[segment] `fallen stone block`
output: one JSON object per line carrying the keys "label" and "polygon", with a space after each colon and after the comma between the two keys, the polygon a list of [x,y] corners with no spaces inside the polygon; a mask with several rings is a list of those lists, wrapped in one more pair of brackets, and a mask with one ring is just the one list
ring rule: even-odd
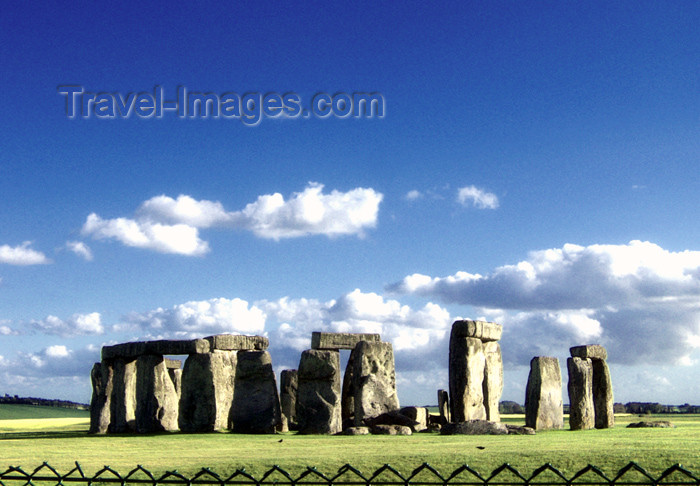
{"label": "fallen stone block", "polygon": [[346,333],[312,332],[312,340],[311,349],[318,349],[332,350],[347,349],[349,350],[354,349],[357,344],[362,341],[375,342],[381,342],[380,334]]}
{"label": "fallen stone block", "polygon": [[372,427],[379,425],[399,425],[409,427],[413,430],[420,424],[417,421],[397,411],[383,413],[377,416],[365,419],[364,421],[367,426]]}
{"label": "fallen stone block", "polygon": [[368,435],[370,432],[368,427],[350,427],[344,430],[343,433],[345,435],[355,436],[356,435]]}
{"label": "fallen stone block", "polygon": [[428,424],[428,410],[424,407],[416,407],[413,406],[409,407],[404,407],[400,409],[398,413],[408,418],[414,422],[412,429],[415,432],[419,432],[427,428]]}
{"label": "fallen stone block", "polygon": [[506,425],[500,422],[492,422],[485,420],[470,420],[456,423],[448,423],[442,426],[440,430],[441,435],[505,435],[509,433]]}
{"label": "fallen stone block", "polygon": [[507,424],[506,425],[509,435],[534,435],[537,433],[533,428],[525,426],[526,427]]}
{"label": "fallen stone block", "polygon": [[377,425],[369,428],[370,432],[375,435],[402,435],[407,436],[412,435],[412,430],[410,427],[399,425]]}
{"label": "fallen stone block", "polygon": [[496,341],[500,340],[502,333],[502,325],[495,323],[482,321],[466,320],[461,320],[459,321],[455,321],[452,326],[452,332],[457,337],[476,338],[485,341]]}
{"label": "fallen stone block", "polygon": [[669,421],[641,421],[639,422],[631,423],[627,425],[627,428],[674,428],[675,426]]}

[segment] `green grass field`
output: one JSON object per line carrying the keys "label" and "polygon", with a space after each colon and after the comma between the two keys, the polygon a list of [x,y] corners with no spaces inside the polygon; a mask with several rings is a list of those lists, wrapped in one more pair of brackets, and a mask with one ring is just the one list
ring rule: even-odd
{"label": "green grass field", "polygon": [[[641,419],[635,416],[618,416],[615,429],[572,432],[568,430],[545,432],[532,436],[442,436],[432,433],[403,436],[303,436],[292,434],[249,436],[224,433],[97,436],[87,435],[88,417],[39,418],[0,420],[0,470],[14,465],[32,469],[45,461],[65,473],[78,461],[87,474],[94,473],[105,464],[124,474],[139,464],[157,473],[175,469],[182,473],[191,474],[207,466],[220,474],[229,474],[241,467],[255,475],[260,475],[275,463],[291,472],[299,473],[310,465],[327,474],[333,474],[346,462],[369,474],[387,462],[406,475],[425,461],[446,475],[466,463],[486,476],[506,461],[527,476],[544,463],[549,462],[569,476],[589,464],[597,465],[610,477],[629,461],[635,461],[652,473],[658,474],[675,463],[681,463],[696,474],[700,474],[700,415],[675,415],[655,418],[670,419],[677,427],[673,429],[626,429],[627,424]],[[504,418],[508,423],[524,424],[523,416]]]}

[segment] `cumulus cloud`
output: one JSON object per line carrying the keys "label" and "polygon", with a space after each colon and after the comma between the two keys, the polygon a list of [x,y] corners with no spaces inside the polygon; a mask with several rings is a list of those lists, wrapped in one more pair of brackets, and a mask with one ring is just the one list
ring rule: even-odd
{"label": "cumulus cloud", "polygon": [[630,363],[643,361],[689,363],[691,353],[700,347],[700,251],[671,252],[649,242],[633,241],[626,245],[591,245],[586,247],[568,244],[560,248],[532,252],[525,261],[497,268],[487,275],[458,272],[448,277],[434,277],[418,274],[411,275],[387,287],[389,291],[400,294],[413,294],[481,308],[482,312],[504,324],[504,341],[512,344],[520,360],[533,356],[532,347],[547,351],[559,347],[595,341],[605,344],[610,348],[611,361]]}
{"label": "cumulus cloud", "polygon": [[74,314],[65,321],[55,316],[51,315],[41,320],[35,320],[30,322],[31,327],[45,334],[61,336],[62,337],[69,337],[81,335],[97,335],[105,333],[101,320],[101,315],[97,311],[89,314]]}
{"label": "cumulus cloud", "polygon": [[497,209],[499,206],[499,202],[498,197],[494,194],[486,191],[475,186],[471,185],[459,189],[457,199],[459,203],[465,206],[473,205],[475,207],[481,209]]}
{"label": "cumulus cloud", "polygon": [[4,321],[0,321],[0,335],[5,336],[16,335],[20,334],[17,331],[8,326],[3,324]]}
{"label": "cumulus cloud", "polygon": [[411,201],[420,199],[424,197],[422,193],[420,191],[416,190],[411,190],[403,197],[407,200]]}
{"label": "cumulus cloud", "polygon": [[49,387],[52,381],[57,377],[73,377],[84,382],[89,375],[92,363],[99,360],[99,348],[92,346],[77,350],[72,350],[64,345],[57,344],[48,346],[37,352],[18,352],[14,358],[6,358],[1,361],[5,380],[12,376],[12,381],[17,384],[42,382]]}
{"label": "cumulus cloud", "polygon": [[251,231],[258,237],[273,239],[292,238],[310,235],[324,235],[330,237],[345,235],[363,236],[365,230],[376,226],[379,205],[384,196],[370,188],[357,188],[347,192],[332,191],[327,194],[323,193],[323,184],[310,183],[303,192],[295,193],[287,200],[279,193],[263,195],[240,211],[227,212],[221,203],[205,200],[196,200],[190,196],[181,195],[174,199],[165,195],[156,196],[142,203],[136,212],[135,218],[124,218],[104,219],[94,213],[89,215],[82,228],[82,234],[97,239],[114,239],[127,246],[149,249],[164,253],[171,253],[192,256],[201,256],[209,251],[208,243],[199,238],[199,229],[214,227],[224,227]]}
{"label": "cumulus cloud", "polygon": [[124,317],[123,322],[115,326],[115,331],[140,330],[161,337],[191,338],[221,333],[260,334],[264,332],[266,315],[262,310],[254,305],[249,307],[248,301],[237,298],[232,299],[220,298],[215,298],[204,301],[192,301],[177,305],[167,309],[160,308],[142,313],[132,313]]}
{"label": "cumulus cloud", "polygon": [[93,261],[93,255],[91,250],[84,242],[76,241],[66,241],[66,249],[72,252],[81,257],[87,261]]}
{"label": "cumulus cloud", "polygon": [[378,211],[383,195],[370,188],[357,188],[344,193],[334,190],[327,194],[323,194],[323,184],[310,183],[302,192],[293,194],[291,198],[287,200],[279,193],[261,196],[253,203],[248,204],[244,209],[230,214],[232,224],[251,231],[259,237],[273,239],[290,238],[311,235],[324,235],[328,236],[353,235],[363,236],[365,228],[372,228],[376,226]]}
{"label": "cumulus cloud", "polygon": [[13,265],[28,265],[47,264],[52,262],[44,254],[29,247],[33,243],[29,241],[25,241],[21,245],[13,247],[6,245],[0,245],[0,263],[3,263]]}

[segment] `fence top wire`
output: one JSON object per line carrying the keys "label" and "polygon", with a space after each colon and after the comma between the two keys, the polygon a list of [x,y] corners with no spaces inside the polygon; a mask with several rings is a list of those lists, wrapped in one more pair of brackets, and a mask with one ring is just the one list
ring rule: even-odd
{"label": "fence top wire", "polygon": [[328,475],[312,467],[308,467],[296,477],[278,465],[273,466],[258,478],[247,472],[242,468],[225,477],[205,467],[190,477],[175,470],[167,471],[158,477],[140,465],[124,475],[106,465],[89,478],[86,474],[78,462],[64,475],[45,462],[29,473],[19,467],[11,466],[0,474],[0,486],[36,486],[51,483],[61,486],[72,484],[91,486],[95,484],[143,485],[208,486],[265,486],[269,485],[286,486],[308,485],[327,486],[335,485],[348,486],[502,486],[506,485],[525,486],[648,486],[680,486],[691,485],[700,486],[700,478],[679,463],[668,468],[656,478],[636,462],[630,462],[619,470],[611,479],[598,467],[589,464],[569,478],[560,470],[548,463],[538,467],[528,478],[508,463],[499,466],[486,477],[467,465],[462,465],[446,476],[427,463],[423,463],[406,476],[388,463],[367,476],[350,464],[344,464],[335,475]]}

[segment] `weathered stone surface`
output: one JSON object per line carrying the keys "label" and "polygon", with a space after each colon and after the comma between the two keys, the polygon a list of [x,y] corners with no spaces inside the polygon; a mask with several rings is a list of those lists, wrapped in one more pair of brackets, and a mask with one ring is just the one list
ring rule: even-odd
{"label": "weathered stone surface", "polygon": [[289,432],[289,423],[287,418],[285,414],[281,413],[280,417],[280,421],[277,425],[276,430],[279,433],[284,433]]}
{"label": "weathered stone surface", "polygon": [[270,355],[268,351],[247,351],[243,350],[237,352],[237,365],[235,375],[235,386],[230,421],[230,428],[235,432],[253,434],[268,433],[272,435],[281,419],[280,405],[275,375],[273,369]]}
{"label": "weathered stone surface", "polygon": [[505,435],[509,433],[506,425],[500,422],[492,422],[485,420],[470,420],[454,423],[448,423],[442,426],[440,430],[441,435]]}
{"label": "weathered stone surface", "polygon": [[350,436],[359,435],[368,435],[370,432],[368,427],[350,427],[344,430],[343,433],[345,435],[352,435]]}
{"label": "weathered stone surface", "polygon": [[495,422],[500,421],[499,404],[503,389],[504,384],[503,379],[503,364],[500,346],[497,341],[489,341],[483,343],[485,362],[483,388],[483,401],[487,420]]}
{"label": "weathered stone surface", "polygon": [[136,360],[131,359],[127,360],[120,358],[109,360],[112,364],[113,372],[113,385],[111,402],[110,406],[111,412],[111,419],[109,429],[109,433],[117,433],[134,432],[137,428],[136,419],[137,397],[136,386],[137,388],[137,375]]}
{"label": "weathered stone surface", "polygon": [[163,355],[142,355],[136,361],[136,428],[139,433],[148,433],[164,431],[175,431],[178,427],[178,404],[177,393],[168,373]]}
{"label": "weathered stone surface", "polygon": [[127,359],[133,359],[143,355],[185,355],[207,353],[210,351],[210,347],[209,342],[203,339],[196,339],[194,340],[165,340],[141,342],[132,342],[119,344],[111,346],[104,346],[102,349],[102,359],[122,358]]}
{"label": "weathered stone surface", "polygon": [[280,392],[281,412],[287,419],[289,430],[297,430],[296,411],[296,404],[298,388],[298,372],[295,370],[282,370],[280,377]]}
{"label": "weathered stone surface", "polygon": [[296,410],[296,417],[300,434],[336,434],[342,430],[341,409],[340,362],[338,351],[326,350],[307,350],[302,353],[298,370],[298,388]]}
{"label": "weathered stone surface", "polygon": [[182,362],[179,360],[172,359],[168,358],[164,358],[164,362],[167,369],[169,370],[176,369],[180,369],[182,366]]}
{"label": "weathered stone surface", "polygon": [[584,345],[582,346],[576,346],[570,348],[570,353],[572,357],[596,359],[605,360],[607,359],[607,351],[603,346],[599,345]]}
{"label": "weathered stone surface", "polygon": [[268,338],[261,336],[233,335],[234,334],[220,334],[204,338],[210,344],[210,351],[218,350],[225,351],[252,350],[265,350],[269,347],[269,342]]}
{"label": "weathered stone surface", "polygon": [[410,427],[399,425],[382,425],[371,426],[369,429],[372,434],[379,435],[412,435],[412,431]]}
{"label": "weathered stone surface", "polygon": [[182,376],[183,370],[178,368],[179,369],[168,369],[168,373],[175,388],[178,399],[179,400],[181,396],[181,392]]}
{"label": "weathered stone surface", "polygon": [[380,334],[345,333],[313,332],[311,348],[316,349],[335,350],[344,349],[353,350],[357,344],[362,341],[375,342],[381,342]]}
{"label": "weathered stone surface", "polygon": [[525,426],[526,427],[507,424],[506,425],[509,435],[535,435],[536,431],[533,428]]}
{"label": "weathered stone surface", "polygon": [[182,374],[182,387],[179,405],[179,415],[178,422],[181,431],[190,433],[215,431],[227,429],[234,393],[234,383],[236,363],[236,353],[229,351],[215,351],[207,354],[192,354],[187,358]]}
{"label": "weathered stone surface", "polygon": [[366,418],[364,421],[367,426],[372,427],[378,425],[399,425],[409,427],[413,430],[419,425],[418,422],[403,414],[398,410],[386,412],[374,417]]}
{"label": "weathered stone surface", "polygon": [[350,420],[354,422],[355,405],[354,400],[355,392],[353,386],[353,381],[354,365],[356,353],[355,349],[353,348],[350,353],[343,377],[341,399],[341,417],[343,422]]}
{"label": "weathered stone surface", "polygon": [[567,359],[567,366],[569,375],[568,388],[568,392],[570,403],[570,430],[583,430],[593,428],[595,423],[592,387],[592,364],[590,359],[574,357]]}
{"label": "weathered stone surface", "polygon": [[486,411],[483,401],[483,388],[485,364],[486,359],[483,349],[483,344],[480,339],[460,336],[461,330],[453,325],[450,341],[449,356],[449,375],[451,418],[452,422],[463,422],[469,420],[479,420],[486,419]]}
{"label": "weathered stone surface", "polygon": [[449,396],[447,390],[439,389],[437,393],[438,395],[438,407],[441,420],[442,419],[440,423],[445,423],[450,421],[450,415]]}
{"label": "weathered stone surface", "polygon": [[393,350],[391,343],[361,341],[356,345],[353,367],[353,383],[355,411],[354,416],[355,425],[363,425],[364,420],[399,408],[399,402],[396,390],[395,368]]}
{"label": "weathered stone surface", "polygon": [[607,364],[604,360],[596,359],[592,359],[592,387],[595,416],[595,428],[601,429],[614,427],[614,412],[613,407],[614,403],[612,382]]}
{"label": "weathered stone surface", "polygon": [[400,414],[407,417],[415,423],[412,427],[414,432],[418,432],[423,430],[427,428],[428,424],[428,410],[423,407],[416,407],[412,406],[410,407],[404,407],[399,410]]}
{"label": "weathered stone surface", "polygon": [[675,426],[669,421],[641,421],[639,422],[631,423],[627,425],[627,428],[674,428]]}
{"label": "weathered stone surface", "polygon": [[465,320],[458,321],[455,321],[452,326],[452,333],[458,337],[463,337],[476,338],[486,342],[487,341],[496,341],[500,340],[502,333],[502,325],[495,323],[481,321]]}
{"label": "weathered stone surface", "polygon": [[110,409],[113,384],[113,370],[110,362],[95,363],[91,371],[91,379],[93,392],[90,407],[90,424],[89,433],[94,434],[103,434],[107,432],[111,419],[111,413]]}
{"label": "weathered stone surface", "polygon": [[526,416],[526,425],[536,430],[563,429],[563,409],[561,372],[558,359],[554,357],[534,357],[530,363],[530,372],[527,383],[525,400]]}

